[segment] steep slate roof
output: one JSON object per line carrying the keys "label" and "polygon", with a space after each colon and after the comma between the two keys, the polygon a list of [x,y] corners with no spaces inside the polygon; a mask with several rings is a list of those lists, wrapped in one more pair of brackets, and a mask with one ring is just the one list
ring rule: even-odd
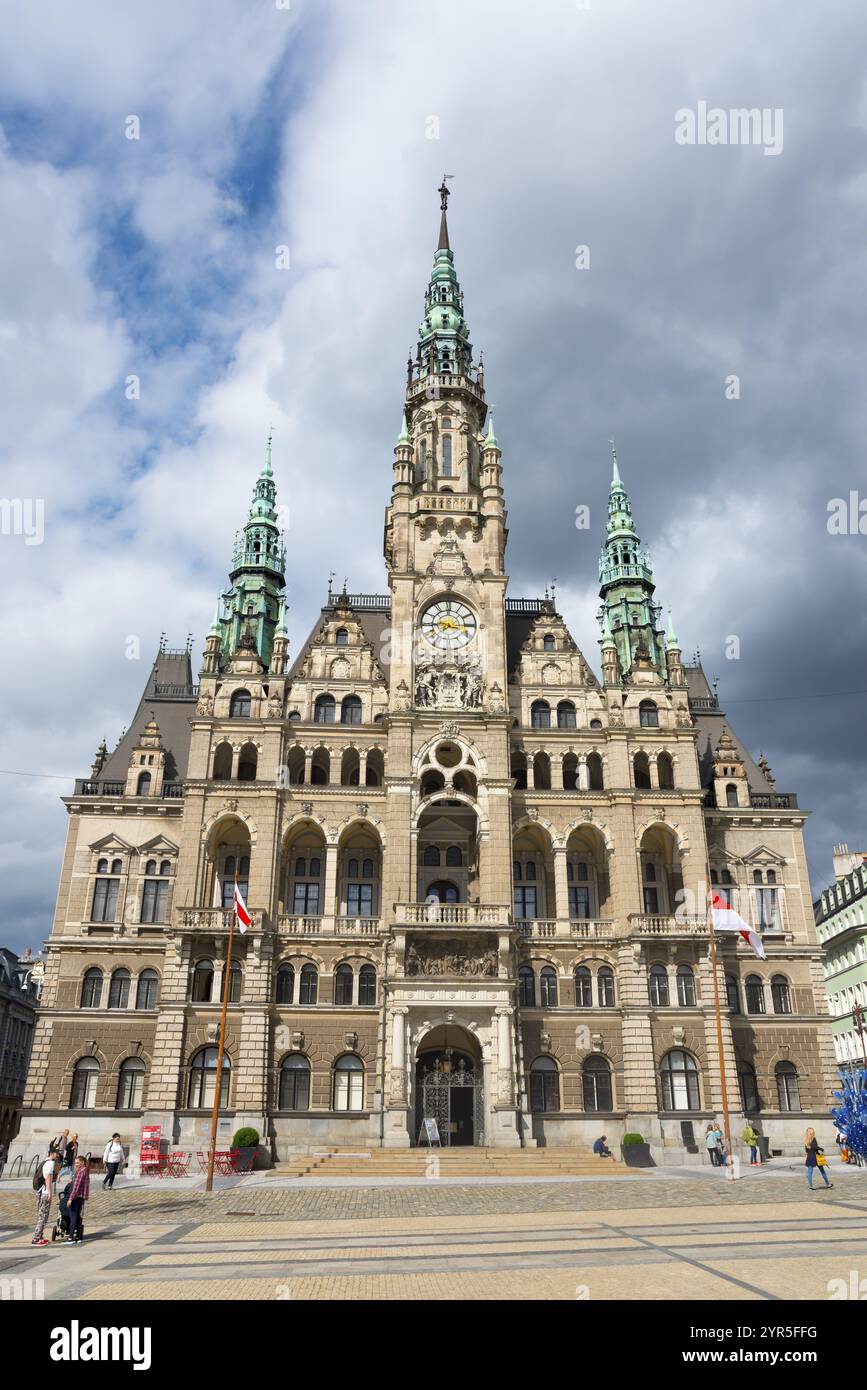
{"label": "steep slate roof", "polygon": [[[98,776],[98,781],[125,781],[133,748],[138,744],[152,712],[159,726],[166,754],[165,780],[182,780],[186,775],[191,733],[189,720],[195,711],[197,700],[194,690],[189,652],[160,652],[155,661],[136,711],[127,731],[109,756]],[[173,687],[177,694],[156,693],[157,687]]]}
{"label": "steep slate roof", "polygon": [[[735,747],[743,762],[749,790],[758,793],[774,793],[773,789],[726,717],[724,710],[718,706],[711,709],[691,709],[692,718],[699,731],[697,746],[702,786],[709,786],[712,779],[713,755],[725,725]],[[683,667],[690,701],[703,700],[714,701],[715,697],[703,669],[700,665]]]}
{"label": "steep slate roof", "polygon": [[[381,607],[371,608],[353,608],[352,615],[359,623],[366,639],[372,646],[375,658],[383,665],[381,657],[382,648],[387,643],[391,620],[390,606],[384,603]],[[298,678],[300,668],[312,645],[324,621],[334,617],[336,610],[334,606],[325,605],[321,610],[319,617],[305,640],[300,646],[297,654],[287,674],[287,682]]]}

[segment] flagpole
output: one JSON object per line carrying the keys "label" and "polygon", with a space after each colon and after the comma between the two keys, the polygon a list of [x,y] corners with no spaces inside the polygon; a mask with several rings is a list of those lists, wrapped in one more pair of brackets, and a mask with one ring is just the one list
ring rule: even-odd
{"label": "flagpole", "polygon": [[[212,1116],[206,1187],[207,1192],[212,1191],[218,1123],[225,1039],[226,1020],[232,957],[233,934],[236,911],[236,899],[233,893],[233,900],[229,926],[229,932],[223,984],[221,1017],[220,1021],[214,1102]],[[237,890],[237,868],[234,879],[235,890]]]}
{"label": "flagpole", "polygon": [[723,1117],[724,1135],[729,1164],[732,1165],[734,1156],[732,1148],[722,1028],[718,981],[716,942],[716,934],[713,920],[712,895],[709,864],[706,860],[706,910],[710,936],[710,954],[713,982],[714,1003]]}

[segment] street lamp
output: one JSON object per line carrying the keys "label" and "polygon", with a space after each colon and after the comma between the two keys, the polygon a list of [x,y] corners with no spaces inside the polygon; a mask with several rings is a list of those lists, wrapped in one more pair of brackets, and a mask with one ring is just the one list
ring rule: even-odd
{"label": "street lamp", "polygon": [[853,1027],[859,1038],[864,1056],[864,1064],[867,1068],[867,1042],[865,1042],[865,1033],[867,1033],[867,1022],[865,1022],[865,1007],[860,1003],[855,1003],[852,1009]]}

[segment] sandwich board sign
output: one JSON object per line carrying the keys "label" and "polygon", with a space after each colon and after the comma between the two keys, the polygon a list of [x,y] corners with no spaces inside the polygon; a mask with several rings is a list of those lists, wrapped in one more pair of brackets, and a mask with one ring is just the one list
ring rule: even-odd
{"label": "sandwich board sign", "polygon": [[429,1147],[435,1144],[442,1147],[439,1133],[437,1120],[434,1118],[424,1118],[419,1135],[419,1143],[426,1142]]}

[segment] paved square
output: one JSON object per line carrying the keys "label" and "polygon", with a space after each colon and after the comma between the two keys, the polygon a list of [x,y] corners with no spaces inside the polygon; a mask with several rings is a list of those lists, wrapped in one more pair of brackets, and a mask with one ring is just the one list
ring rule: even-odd
{"label": "paved square", "polygon": [[643,1175],[634,1179],[453,1183],[319,1185],[265,1177],[216,1192],[142,1185],[95,1193],[87,1207],[85,1245],[34,1248],[29,1244],[35,1203],[29,1191],[0,1191],[0,1275],[41,1280],[48,1300],[414,1300],[425,1299],[530,1300],[682,1299],[721,1300],[827,1299],[835,1279],[850,1285],[852,1271],[867,1274],[867,1172],[846,1173],[831,1191],[809,1192],[800,1173],[753,1176],[737,1183],[710,1177]]}

